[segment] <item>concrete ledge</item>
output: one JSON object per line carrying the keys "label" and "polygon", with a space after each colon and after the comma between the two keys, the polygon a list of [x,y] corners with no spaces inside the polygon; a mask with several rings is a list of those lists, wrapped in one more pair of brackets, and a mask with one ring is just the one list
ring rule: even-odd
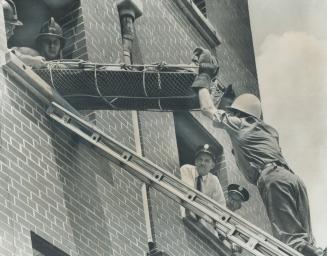
{"label": "concrete ledge", "polygon": [[176,0],[177,5],[181,8],[183,12],[187,17],[191,23],[199,32],[203,38],[207,41],[211,48],[215,48],[216,47],[221,43],[216,31],[215,30],[213,26],[208,20],[201,12],[193,2],[192,0]]}
{"label": "concrete ledge", "polygon": [[188,216],[182,218],[185,225],[190,229],[198,234],[203,239],[207,241],[216,249],[220,256],[232,256],[233,252],[227,247],[219,237],[210,230],[199,221],[190,215],[186,215]]}

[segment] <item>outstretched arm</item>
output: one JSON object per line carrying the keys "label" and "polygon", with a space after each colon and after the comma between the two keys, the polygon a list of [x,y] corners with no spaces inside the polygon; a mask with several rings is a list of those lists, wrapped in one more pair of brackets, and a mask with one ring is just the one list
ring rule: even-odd
{"label": "outstretched arm", "polygon": [[35,50],[31,48],[27,47],[13,47],[11,50],[14,52],[17,57],[27,65],[33,68],[42,68],[46,67],[46,62],[44,57],[40,56],[40,54]]}
{"label": "outstretched arm", "polygon": [[207,88],[200,88],[198,94],[199,94],[199,98],[200,106],[202,114],[203,114],[211,119],[215,118],[214,117],[214,115],[217,111],[217,109],[214,104],[209,91]]}

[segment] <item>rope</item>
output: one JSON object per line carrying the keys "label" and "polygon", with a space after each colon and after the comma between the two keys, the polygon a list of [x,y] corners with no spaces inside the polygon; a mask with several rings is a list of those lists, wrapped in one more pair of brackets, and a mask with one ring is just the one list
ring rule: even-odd
{"label": "rope", "polygon": [[102,94],[98,85],[97,74],[97,67],[95,64],[94,68],[94,72],[95,86],[97,91],[99,95],[105,102],[109,104],[109,106],[113,108],[113,109],[117,109],[116,108],[115,106],[111,104],[111,102],[107,100],[105,96]]}
{"label": "rope", "polygon": [[161,105],[161,101],[162,100],[158,99],[158,106],[160,111],[164,110],[163,109]]}
{"label": "rope", "polygon": [[145,78],[146,69],[144,69],[143,72],[143,87],[144,93],[148,98],[147,90],[146,92]]}
{"label": "rope", "polygon": [[52,68],[52,64],[50,63],[48,63],[48,67],[50,75],[50,79],[52,86],[56,89],[55,85],[54,84],[53,77]]}
{"label": "rope", "polygon": [[[134,96],[117,95],[111,96],[99,96],[87,94],[75,94],[71,95],[67,94],[63,96],[66,97],[70,98],[79,97],[86,97],[95,98],[104,97],[106,98],[111,97],[109,98],[114,97],[114,100],[119,99],[147,99],[151,100],[162,99],[190,99],[195,97],[194,95],[178,96],[168,96],[148,97],[140,96],[142,97]],[[111,100],[110,102],[112,102]]]}
{"label": "rope", "polygon": [[161,86],[161,81],[160,72],[158,69],[158,86],[160,90],[162,89]]}
{"label": "rope", "polygon": [[136,64],[128,65],[120,63],[114,63],[110,64],[106,63],[95,63],[89,62],[82,60],[76,59],[78,60],[67,60],[67,61],[64,59],[60,60],[54,61],[49,61],[49,63],[60,64],[64,64],[68,65],[69,64],[73,64],[73,66],[78,66],[82,67],[84,66],[89,67],[93,67],[93,65],[99,67],[104,67],[106,66],[111,67],[109,66],[116,67],[121,67],[124,69],[129,70],[134,68],[132,67],[142,68],[146,68],[144,69],[151,67],[158,68],[158,67],[162,69],[162,70],[169,69],[175,69],[175,67],[178,71],[180,69],[184,69],[189,72],[192,71],[189,69],[197,69],[198,65],[193,64],[187,65],[189,64],[171,64],[171,65],[164,63],[164,65],[162,64]]}

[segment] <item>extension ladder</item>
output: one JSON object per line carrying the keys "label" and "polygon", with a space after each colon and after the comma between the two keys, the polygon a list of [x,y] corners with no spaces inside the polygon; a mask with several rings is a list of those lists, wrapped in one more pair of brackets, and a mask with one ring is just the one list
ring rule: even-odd
{"label": "extension ladder", "polygon": [[156,189],[199,216],[211,222],[219,233],[229,241],[236,244],[256,256],[303,256],[303,255],[260,229],[214,201],[209,197],[187,185],[181,180],[145,158],[136,154],[136,153],[102,132],[98,128],[77,116],[53,101],[47,111],[47,113],[50,117],[68,129],[84,139],[106,154],[109,159],[150,186]]}

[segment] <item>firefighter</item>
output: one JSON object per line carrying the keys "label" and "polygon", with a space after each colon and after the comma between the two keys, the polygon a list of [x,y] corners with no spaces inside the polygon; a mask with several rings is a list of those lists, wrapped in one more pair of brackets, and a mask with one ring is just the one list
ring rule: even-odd
{"label": "firefighter", "polygon": [[[37,50],[29,47],[14,47],[10,50],[13,50],[18,58],[24,62],[27,65],[33,68],[43,68],[47,67],[47,61],[57,60],[61,58],[61,53],[63,46],[64,48],[65,41],[62,30],[58,23],[57,23],[52,16],[49,20],[44,23],[41,27],[40,32],[36,39]],[[63,68],[67,66],[60,64],[56,64],[55,67],[59,68]]]}
{"label": "firefighter", "polygon": [[37,49],[41,56],[43,56],[47,61],[52,60],[56,60],[61,58],[61,52],[65,44],[65,38],[63,37],[63,33],[62,29],[59,24],[55,21],[53,17],[52,16],[49,20],[42,25],[40,32],[36,39]]}
{"label": "firefighter", "polygon": [[[5,25],[7,41],[14,35],[14,29],[15,31],[16,26],[22,26],[23,24],[18,18],[16,7],[13,1],[11,0],[5,0],[3,3],[3,8],[5,23]],[[27,47],[14,47],[10,49],[16,54],[18,58],[24,62],[24,63],[35,67],[39,67],[44,66],[44,58],[42,57],[36,55],[38,55],[37,51]]]}
{"label": "firefighter", "polygon": [[[49,20],[44,23],[41,27],[40,32],[36,39],[37,50],[29,47],[14,47],[9,50],[15,53],[17,57],[27,65],[33,68],[39,69],[40,68],[44,68],[48,66],[48,61],[59,60],[61,57],[62,50],[65,44],[65,40],[62,29],[52,16]],[[7,40],[14,34],[14,30],[15,26],[20,26],[23,24],[18,19],[16,10],[16,6],[12,0],[7,0],[3,5],[5,19]],[[52,67],[59,68],[67,68],[66,64],[58,63],[52,64]]]}
{"label": "firefighter", "polygon": [[14,35],[14,31],[16,26],[21,26],[24,24],[18,19],[16,7],[13,1],[11,0],[5,0],[3,3],[3,8],[5,23],[5,27],[7,40],[8,40]]}
{"label": "firefighter", "polygon": [[306,256],[327,256],[327,251],[324,252],[316,247],[314,238],[312,234],[308,198],[305,186],[301,179],[290,169],[281,152],[278,139],[278,134],[276,130],[264,122],[261,118],[261,104],[258,98],[251,94],[243,94],[236,98],[230,107],[227,111],[217,109],[214,104],[209,91],[211,79],[216,76],[218,68],[216,60],[207,49],[197,48],[194,52],[193,61],[199,64],[199,73],[192,86],[198,91],[199,99],[202,113],[206,116],[213,120],[214,127],[222,128],[228,133],[231,139],[235,158],[237,165],[248,181],[257,186],[267,211],[274,236],[283,242],[299,251]]}

